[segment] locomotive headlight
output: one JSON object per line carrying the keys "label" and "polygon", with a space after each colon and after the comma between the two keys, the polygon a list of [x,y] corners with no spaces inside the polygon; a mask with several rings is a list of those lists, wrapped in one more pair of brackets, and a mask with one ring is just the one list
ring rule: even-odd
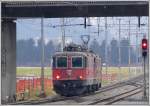
{"label": "locomotive headlight", "polygon": [[81,79],[83,79],[83,77],[81,76],[78,77]]}
{"label": "locomotive headlight", "polygon": [[58,75],[57,74],[56,79],[60,79],[60,76]]}

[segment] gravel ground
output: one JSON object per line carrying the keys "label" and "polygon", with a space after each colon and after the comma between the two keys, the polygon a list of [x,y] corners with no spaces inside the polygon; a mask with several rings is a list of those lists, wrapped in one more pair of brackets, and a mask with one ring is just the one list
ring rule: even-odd
{"label": "gravel ground", "polygon": [[137,94],[133,96],[126,98],[125,99],[118,102],[116,102],[112,105],[118,104],[116,105],[148,105],[149,103],[148,99],[147,101],[142,99],[142,97],[143,93],[138,93],[140,94]]}
{"label": "gravel ground", "polygon": [[135,88],[135,86],[127,85],[126,86],[117,88],[118,89],[114,89],[104,92],[93,95],[86,96],[82,97],[75,97],[74,99],[62,101],[57,102],[47,103],[46,104],[61,105],[76,105],[80,104],[81,105],[82,104],[83,105],[91,103],[93,101],[94,101],[105,98],[109,97],[111,95],[115,95],[117,91],[117,93],[121,92],[120,93],[124,91],[125,90],[130,90],[134,88]]}

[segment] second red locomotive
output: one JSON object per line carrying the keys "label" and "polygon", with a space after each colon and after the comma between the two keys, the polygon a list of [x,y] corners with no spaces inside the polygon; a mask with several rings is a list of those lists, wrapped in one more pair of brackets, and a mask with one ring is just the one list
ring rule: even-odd
{"label": "second red locomotive", "polygon": [[98,55],[94,54],[94,53],[89,51],[81,46],[77,45],[70,45],[66,47],[65,47],[63,52],[56,52],[54,56],[53,57],[53,65],[52,70],[53,70],[52,74],[53,78],[53,87],[55,92],[61,95],[65,96],[80,95],[84,93],[87,93],[97,91],[101,86],[101,64],[101,60]]}

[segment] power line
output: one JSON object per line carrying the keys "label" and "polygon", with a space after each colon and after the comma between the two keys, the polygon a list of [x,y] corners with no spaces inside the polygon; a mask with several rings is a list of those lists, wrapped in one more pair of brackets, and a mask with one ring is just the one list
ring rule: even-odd
{"label": "power line", "polygon": [[[50,27],[54,28],[58,27],[71,26],[84,26],[86,24],[67,24],[69,25],[65,24],[63,25],[48,25],[45,27]],[[93,26],[89,24],[88,24],[85,26]]]}

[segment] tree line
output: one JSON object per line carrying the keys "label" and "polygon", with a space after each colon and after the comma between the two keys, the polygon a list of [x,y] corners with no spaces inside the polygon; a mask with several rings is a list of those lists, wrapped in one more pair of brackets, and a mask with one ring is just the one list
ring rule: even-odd
{"label": "tree line", "polygon": [[[33,39],[30,39],[26,40],[17,40],[17,66],[40,66],[41,64],[41,42],[40,38],[37,42],[37,45],[35,45],[35,41]],[[118,66],[119,62],[119,44],[118,40],[114,39],[112,39],[110,43],[110,44],[107,45],[107,61],[110,66]],[[51,62],[51,58],[56,51],[60,51],[61,49],[61,44],[59,43],[55,43],[51,40],[46,44],[44,45],[45,57],[45,66],[50,66]],[[125,66],[127,66],[129,63],[129,47],[130,43],[128,39],[122,39],[120,42],[120,65]],[[94,40],[93,39],[89,45],[89,48],[94,52],[99,55],[102,58],[102,62],[105,63],[105,49],[106,43],[104,39],[101,44],[95,39]],[[130,57],[131,64],[135,64],[136,62],[136,55],[137,57],[136,50],[132,47],[130,47]]]}
{"label": "tree line", "polygon": [[[118,40],[114,39],[111,40],[110,44],[107,44],[107,55],[105,58],[106,53],[105,52],[106,48],[105,50],[106,43],[104,39],[101,44],[101,45],[99,44],[97,40],[93,40],[90,46],[91,50],[92,50],[100,56],[102,60],[102,63],[106,63],[106,61],[110,67],[111,66],[118,66],[119,64],[119,57],[120,59],[120,65],[123,66],[128,66],[129,64],[129,57],[130,59],[130,64],[132,65],[136,65],[137,63],[137,57],[138,55],[136,51],[135,47],[131,46],[130,45],[129,39],[125,39],[125,38],[121,40],[120,43],[120,47],[119,44]],[[120,58],[119,55],[119,46],[120,48]],[[130,52],[129,51],[130,48]],[[130,57],[129,56],[130,53]],[[107,61],[106,60],[107,58]]]}

